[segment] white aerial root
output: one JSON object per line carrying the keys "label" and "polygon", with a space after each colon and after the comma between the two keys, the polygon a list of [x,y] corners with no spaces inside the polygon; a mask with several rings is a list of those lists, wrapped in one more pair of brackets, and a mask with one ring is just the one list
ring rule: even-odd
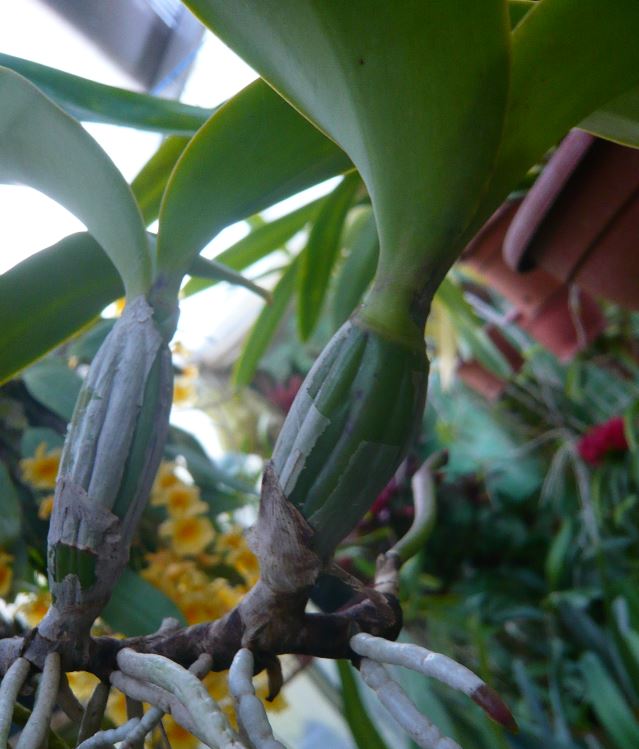
{"label": "white aerial root", "polygon": [[354,652],[367,658],[383,663],[401,666],[434,678],[447,685],[470,696],[485,684],[480,678],[467,668],[445,655],[431,651],[423,647],[412,644],[394,642],[364,633],[358,633],[351,638],[350,645]]}
{"label": "white aerial root", "polygon": [[84,741],[98,732],[105,712],[110,691],[110,686],[103,682],[99,682],[95,688],[84,711],[84,716],[80,725],[77,741],[78,746],[84,742]]}
{"label": "white aerial root", "polygon": [[40,682],[37,691],[33,710],[16,744],[16,749],[38,749],[47,734],[51,717],[55,706],[61,674],[60,655],[55,652],[51,652],[46,657]]}
{"label": "white aerial root", "polygon": [[[138,724],[125,739],[119,749],[130,749],[137,744],[143,742],[147,734],[151,732],[160,722],[165,712],[162,708],[156,705],[148,710],[143,716]],[[201,654],[188,670],[199,679],[202,679],[210,670],[212,663],[212,657],[207,654]]]}
{"label": "white aerial root", "polygon": [[462,749],[455,741],[442,735],[438,728],[422,715],[398,683],[393,680],[388,672],[379,662],[366,658],[362,658],[360,666],[360,672],[364,681],[376,694],[378,698],[391,715],[421,749]]}
{"label": "white aerial root", "polygon": [[25,658],[19,657],[10,666],[2,680],[0,687],[0,749],[6,749],[13,716],[14,706],[19,693],[27,678],[31,664]]}
{"label": "white aerial root", "polygon": [[152,654],[140,654],[125,647],[118,653],[117,661],[121,671],[134,679],[154,685],[176,697],[186,709],[198,731],[197,736],[210,747],[217,749],[246,749],[230,726],[225,716],[197,678],[191,673],[164,656]]}
{"label": "white aerial root", "polygon": [[253,655],[249,649],[243,648],[236,653],[229,670],[228,682],[231,693],[234,698],[239,726],[244,730],[249,741],[254,745],[255,749],[285,749],[284,745],[274,738],[272,730],[262,703],[256,696],[252,680],[254,664]]}
{"label": "white aerial root", "polygon": [[353,651],[359,655],[377,662],[401,666],[434,678],[443,683],[467,695],[485,710],[490,717],[502,725],[512,730],[517,727],[510,712],[497,693],[469,669],[444,655],[413,644],[393,642],[364,633],[358,633],[351,638],[350,645]]}
{"label": "white aerial root", "polygon": [[113,729],[104,730],[97,733],[78,745],[77,749],[108,749],[112,747],[114,743],[122,741],[136,726],[140,722],[140,718],[133,718],[124,724]]}

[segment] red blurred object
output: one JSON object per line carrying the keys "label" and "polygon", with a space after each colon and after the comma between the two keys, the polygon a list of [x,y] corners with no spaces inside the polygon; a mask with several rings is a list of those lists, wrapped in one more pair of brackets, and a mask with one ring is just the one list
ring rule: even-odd
{"label": "red blurred object", "polygon": [[286,383],[274,385],[266,394],[267,398],[285,413],[288,413],[297,394],[303,382],[303,378],[300,374],[295,374],[290,377]]}
{"label": "red blurred object", "polygon": [[578,451],[583,460],[592,465],[598,465],[611,453],[620,453],[629,449],[624,427],[623,417],[615,417],[606,422],[595,426],[582,437],[578,444]]}

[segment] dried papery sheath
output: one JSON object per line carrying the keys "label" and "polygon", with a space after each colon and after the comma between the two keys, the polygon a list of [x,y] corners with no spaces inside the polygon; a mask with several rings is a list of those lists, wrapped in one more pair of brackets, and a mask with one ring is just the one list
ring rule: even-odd
{"label": "dried papery sheath", "polygon": [[351,637],[350,644],[353,651],[362,656],[380,662],[404,667],[433,678],[467,695],[483,708],[490,717],[511,730],[516,730],[516,724],[508,708],[494,690],[465,666],[444,655],[413,644],[393,642],[364,633],[360,633]]}
{"label": "dried papery sheath", "polygon": [[41,635],[50,639],[65,638],[83,640],[91,625],[106,603],[128,557],[129,545],[157,470],[166,436],[172,393],[172,369],[170,352],[153,317],[153,310],[142,296],[130,301],[94,359],[79,396],[64,446],[48,538],[48,573],[54,605],[38,629]]}
{"label": "dried papery sheath", "polygon": [[376,694],[380,701],[392,716],[418,746],[424,749],[461,749],[458,743],[448,737],[443,736],[437,727],[422,715],[398,683],[393,680],[388,672],[381,664],[367,658],[363,658],[360,665],[360,672],[364,681]]}

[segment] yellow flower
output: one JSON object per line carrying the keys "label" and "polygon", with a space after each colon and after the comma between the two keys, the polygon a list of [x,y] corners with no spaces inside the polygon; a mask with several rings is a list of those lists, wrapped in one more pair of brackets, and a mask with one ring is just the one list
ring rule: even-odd
{"label": "yellow flower", "polygon": [[13,572],[9,563],[13,560],[13,556],[5,552],[0,550],[0,597],[5,596],[9,591],[11,587],[13,575]]}
{"label": "yellow flower", "polygon": [[154,501],[156,496],[161,496],[165,490],[177,484],[181,483],[179,479],[175,474],[175,462],[170,462],[162,461],[155,478],[151,493],[152,495],[152,504],[156,504],[160,501]]}
{"label": "yellow flower", "polygon": [[173,517],[189,517],[204,513],[208,511],[208,505],[200,500],[200,493],[197,486],[192,486],[179,482],[168,488],[161,493],[155,495],[151,501],[152,505],[157,505],[165,506],[169,514]]}
{"label": "yellow flower", "polygon": [[38,625],[44,617],[48,610],[51,602],[51,598],[50,593],[44,591],[33,595],[26,601],[17,607],[17,611],[26,621],[30,627],[34,627]]}
{"label": "yellow flower", "polygon": [[252,586],[256,583],[259,577],[260,570],[258,560],[248,547],[233,552],[229,555],[228,560],[230,564],[236,568],[245,579],[248,585]]}
{"label": "yellow flower", "polygon": [[160,525],[159,530],[160,536],[169,537],[171,547],[179,556],[195,555],[203,551],[214,538],[214,532],[213,527],[209,519],[204,517],[183,517],[169,519]]}
{"label": "yellow flower", "polygon": [[196,749],[200,741],[185,729],[181,726],[170,716],[165,716],[162,721],[170,746],[174,749]]}
{"label": "yellow flower", "polygon": [[80,671],[67,673],[70,686],[77,699],[84,704],[88,701],[100,679],[91,673]]}
{"label": "yellow flower", "polygon": [[46,443],[42,442],[37,446],[34,457],[24,459],[20,461],[20,465],[24,481],[25,481],[35,488],[42,489],[48,489],[55,488],[55,484],[60,460],[61,450],[57,449],[46,451]]}
{"label": "yellow flower", "polygon": [[195,380],[190,375],[179,375],[174,378],[173,397],[174,404],[181,405],[189,405],[194,402],[197,393]]}
{"label": "yellow flower", "polygon": [[53,494],[47,496],[40,500],[38,510],[38,516],[41,520],[45,520],[49,519],[53,509],[54,498]]}
{"label": "yellow flower", "polygon": [[127,714],[126,699],[125,695],[114,687],[110,692],[107,703],[106,714],[116,725],[120,725],[125,724],[128,718]]}

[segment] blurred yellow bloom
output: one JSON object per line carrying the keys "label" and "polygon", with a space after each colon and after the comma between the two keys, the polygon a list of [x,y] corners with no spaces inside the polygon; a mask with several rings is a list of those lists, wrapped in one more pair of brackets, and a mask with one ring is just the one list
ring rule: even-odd
{"label": "blurred yellow bloom", "polygon": [[194,402],[197,392],[195,379],[187,375],[178,375],[174,378],[173,397],[173,403],[179,405],[188,405]]}
{"label": "blurred yellow bloom", "polygon": [[126,305],[126,297],[121,297],[113,302],[113,311],[115,317],[120,317],[123,312]]}
{"label": "blurred yellow bloom", "polygon": [[175,475],[175,462],[170,462],[162,461],[155,478],[151,493],[152,497],[151,502],[155,505],[154,499],[156,495],[162,495],[164,491],[173,486],[182,483],[179,478]]}
{"label": "blurred yellow bloom", "polygon": [[42,442],[37,446],[34,457],[22,459],[20,465],[24,481],[28,483],[35,488],[42,489],[48,489],[55,488],[55,484],[60,460],[61,450],[55,449],[47,452],[46,443]]}
{"label": "blurred yellow bloom", "polygon": [[214,537],[213,527],[209,519],[204,517],[183,517],[181,518],[172,518],[162,523],[159,527],[160,536],[169,538],[171,547],[177,554],[182,556],[198,554],[204,550]]}
{"label": "blurred yellow bloom", "polygon": [[13,556],[5,552],[0,550],[0,596],[4,596],[10,591],[13,575],[12,569],[9,563],[13,560]]}
{"label": "blurred yellow bloom", "polygon": [[17,611],[26,621],[29,627],[36,627],[44,617],[48,610],[51,602],[51,597],[49,592],[41,592],[31,595],[28,600],[18,606]]}
{"label": "blurred yellow bloom", "polygon": [[124,694],[115,688],[112,688],[107,702],[106,715],[117,725],[121,725],[127,722],[128,716],[127,718],[126,698]]}
{"label": "blurred yellow bloom", "polygon": [[170,716],[165,716],[162,721],[168,739],[172,749],[195,749],[199,744],[199,740],[191,735],[187,730],[182,727]]}
{"label": "blurred yellow bloom", "polygon": [[232,552],[228,557],[228,562],[238,570],[245,579],[248,585],[252,587],[258,581],[260,570],[258,560],[248,547]]}
{"label": "blurred yellow bloom", "polygon": [[77,699],[84,704],[88,701],[99,681],[98,677],[90,673],[81,671],[67,673],[70,687]]}
{"label": "blurred yellow bloom", "polygon": [[208,511],[208,505],[200,500],[200,493],[197,486],[192,486],[179,482],[152,497],[151,503],[156,506],[165,506],[169,514],[173,517],[189,517],[204,513]]}
{"label": "blurred yellow bloom", "polygon": [[42,520],[48,520],[51,514],[53,509],[54,500],[54,496],[55,495],[51,494],[40,500],[38,510],[38,517]]}

